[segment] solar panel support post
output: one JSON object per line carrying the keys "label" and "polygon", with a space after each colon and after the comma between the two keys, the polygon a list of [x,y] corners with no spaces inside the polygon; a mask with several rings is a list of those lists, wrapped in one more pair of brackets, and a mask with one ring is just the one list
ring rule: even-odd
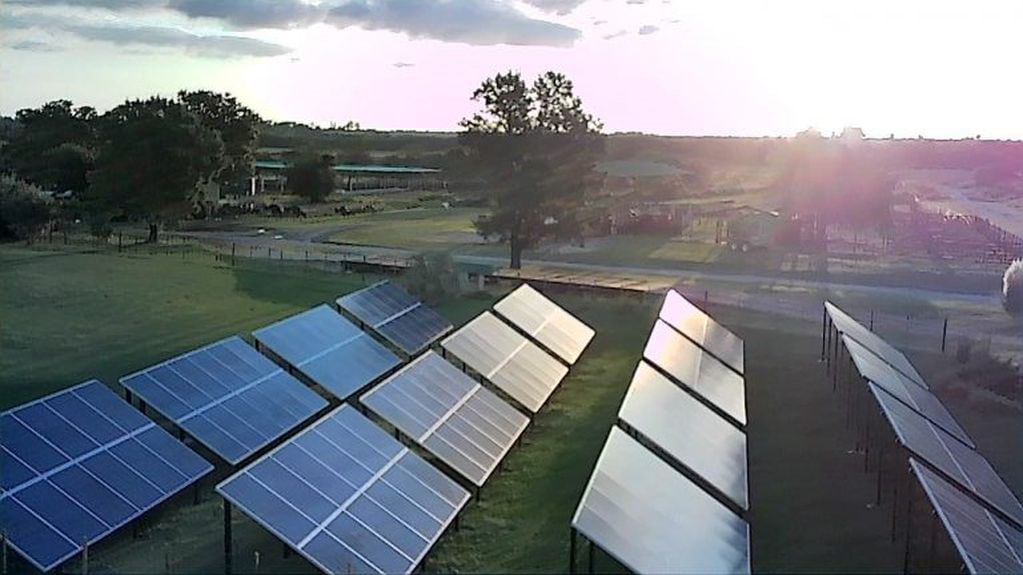
{"label": "solar panel support post", "polygon": [[224,574],[229,575],[232,573],[232,504],[227,499],[223,499],[224,521],[223,525],[224,537]]}
{"label": "solar panel support post", "polygon": [[825,344],[827,325],[827,313],[826,309],[822,311],[822,338],[820,360],[823,363],[825,359]]}
{"label": "solar panel support post", "polygon": [[124,389],[124,394],[125,400],[127,403],[132,404],[133,402],[132,392],[127,388]]}
{"label": "solar panel support post", "polygon": [[89,565],[89,548],[88,541],[83,539],[82,550],[82,575],[88,575]]}
{"label": "solar panel support post", "polygon": [[884,471],[884,457],[886,452],[884,442],[882,441],[878,449],[877,472],[875,506],[880,506],[882,501],[882,483]]}
{"label": "solar panel support post", "polygon": [[593,541],[589,539],[588,549],[588,553],[587,566],[589,575],[594,573],[594,551],[595,545]]}
{"label": "solar panel support post", "polygon": [[569,557],[569,568],[568,570],[569,574],[575,574],[576,552],[576,539],[577,541],[576,533],[574,528],[570,527],[570,534]]}
{"label": "solar panel support post", "polygon": [[938,520],[936,511],[932,510],[931,514],[928,557],[927,561],[932,570],[936,567],[937,559],[936,555],[937,541],[937,534]]}
{"label": "solar panel support post", "polygon": [[907,494],[908,498],[905,532],[905,542],[902,572],[905,574],[909,572],[909,568],[911,557],[912,544],[913,510],[913,490]]}
{"label": "solar panel support post", "polygon": [[8,570],[7,565],[7,537],[5,529],[4,531],[0,532],[0,574],[7,575]]}

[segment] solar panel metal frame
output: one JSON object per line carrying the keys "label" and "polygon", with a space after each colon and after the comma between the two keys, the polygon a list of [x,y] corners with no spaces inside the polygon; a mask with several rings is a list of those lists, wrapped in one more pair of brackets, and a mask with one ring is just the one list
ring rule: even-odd
{"label": "solar panel metal frame", "polygon": [[[986,509],[957,487],[911,457],[909,461],[912,472],[922,487],[969,572],[974,574],[995,573],[1023,573],[1023,531],[1012,526]],[[991,560],[1006,562],[1000,565],[990,565]],[[969,533],[970,528],[987,533]]]}
{"label": "solar panel metal frame", "polygon": [[889,364],[844,333],[841,338],[861,377],[881,387],[918,413],[932,422],[970,447],[975,449],[976,445],[938,398],[929,390],[921,387],[907,378]]}
{"label": "solar panel metal frame", "polygon": [[[1023,527],[1023,506],[986,459],[980,454],[905,405],[882,388],[873,383],[867,383],[871,392],[901,445],[911,453],[938,470],[986,503]],[[931,442],[931,448],[927,449],[927,442]]]}
{"label": "solar panel metal frame", "polygon": [[[705,400],[737,423],[741,428],[747,423],[746,405],[745,378],[689,339],[679,333],[667,323],[658,318],[654,324],[642,355],[650,364],[665,372],[670,378]],[[689,373],[680,373],[679,368],[685,369]],[[667,366],[669,359],[673,364]],[[731,388],[738,388],[737,392]]]}
{"label": "solar panel metal frame", "polygon": [[747,436],[744,432],[695,399],[641,359],[618,412],[618,418],[644,436],[667,454],[702,478],[744,510],[749,509]]}
{"label": "solar panel metal frame", "polygon": [[658,315],[662,320],[728,366],[740,374],[744,374],[744,341],[715,320],[674,289],[669,289],[666,294]]}
{"label": "solar panel metal frame", "polygon": [[[442,348],[476,371],[529,411],[535,414],[546,403],[568,372],[568,367],[488,311],[484,312],[441,341]],[[526,382],[507,372],[518,369],[540,377],[543,381]],[[494,343],[499,339],[515,343],[515,350],[498,349]],[[493,351],[503,359],[495,363],[482,355],[487,351]],[[538,363],[543,363],[538,370],[530,370]],[[529,391],[537,392],[532,398],[525,394]],[[481,333],[481,330],[490,330],[490,333]],[[535,387],[542,384],[542,389]]]}
{"label": "solar panel metal frame", "polygon": [[[424,354],[361,396],[360,402],[478,487],[483,486],[529,424],[530,419],[434,352]],[[474,410],[485,406],[493,418],[500,418],[511,427],[511,433],[500,439],[467,418],[460,419],[466,423],[461,429],[445,428],[449,421],[469,409],[496,431],[504,433],[502,426]],[[490,457],[488,461],[476,462],[470,454],[462,452],[459,447],[438,433],[447,429],[469,443],[483,455]],[[435,437],[480,469],[481,473],[473,473],[450,455],[429,442]],[[455,400],[450,408],[445,400],[436,400],[446,412],[438,419],[421,401],[435,399],[444,393]],[[412,405],[400,406],[386,395],[401,392]],[[402,418],[413,419],[427,427],[424,433],[416,433]],[[483,440],[495,444],[499,451],[493,455],[480,444]],[[423,398],[421,394],[427,394],[427,384],[433,388],[433,398]],[[404,391],[408,387],[414,387],[419,398]],[[395,417],[394,410],[402,412],[403,416]],[[485,405],[469,405],[474,400]]]}
{"label": "solar panel metal frame", "polygon": [[[121,385],[142,399],[150,407],[186,431],[194,438],[230,464],[235,465],[288,433],[329,405],[325,400],[237,336],[231,336],[120,378]],[[251,351],[251,357],[238,357],[255,369],[249,360],[256,360],[271,371],[220,397],[179,417],[175,417],[162,408],[160,401],[150,397],[132,381],[139,377],[146,376],[182,404],[188,405],[172,388],[152,374],[155,370],[167,367],[173,370],[175,363],[224,347],[230,344],[241,344],[247,352]],[[209,421],[247,451],[237,457],[226,454],[203,433],[186,427],[191,420],[218,406],[230,411],[224,403],[248,391],[271,382],[272,378],[283,376],[290,383],[289,390],[301,396],[300,400],[317,405],[301,416],[293,416],[286,428],[253,445],[246,445],[243,440],[232,435],[230,430],[217,424],[216,420]],[[207,388],[201,387],[184,373],[175,370],[176,375],[201,391],[207,392]],[[242,380],[247,379],[219,359],[209,356]],[[201,366],[195,365],[213,380],[223,383],[216,375],[205,371]],[[245,424],[253,423],[242,416],[231,412]],[[258,411],[267,404],[251,406]],[[256,433],[261,433],[260,429],[252,428]]]}
{"label": "solar panel metal frame", "polygon": [[[264,347],[315,383],[319,385],[341,400],[346,399],[377,379],[401,363],[400,358],[329,306],[324,304],[299,313],[252,332],[253,337]],[[328,380],[310,371],[311,363],[325,357],[329,354],[354,345],[362,345],[387,362],[374,367],[366,373],[366,379],[353,387],[351,382]],[[332,339],[327,347],[311,354],[307,353],[298,359],[293,353],[270,341],[280,336],[274,333],[287,329],[301,329],[293,326],[300,326],[304,329],[313,331],[320,335],[333,338],[340,334],[335,332],[347,331],[340,340]],[[318,317],[333,324],[325,329],[322,325],[312,328],[302,325],[309,318]],[[337,373],[336,369],[330,372]]]}
{"label": "solar panel metal frame", "polygon": [[858,322],[831,301],[824,301],[826,311],[834,326],[840,333],[847,334],[880,358],[911,380],[925,388],[930,388],[923,378],[904,354],[882,338]]}
{"label": "solar panel metal frame", "polygon": [[548,298],[527,283],[522,283],[519,287],[508,294],[493,306],[494,310],[510,323],[518,327],[539,343],[569,364],[574,364],[595,336],[595,331],[589,326]]}
{"label": "solar panel metal frame", "polygon": [[[93,379],[1,412],[0,418],[11,417],[67,460],[40,472],[32,468],[30,463],[18,457],[10,444],[3,448],[5,462],[13,458],[32,473],[32,477],[0,490],[0,502],[10,499],[51,532],[70,545],[72,549],[45,564],[21,547],[7,531],[5,543],[36,568],[44,572],[51,570],[82,552],[83,548],[99,542],[201,479],[213,471],[213,465],[172,437],[158,425],[141,414],[101,382]],[[51,523],[29,504],[16,498],[22,491],[45,481],[105,529],[85,541],[75,541],[57,525]],[[100,485],[135,511],[131,514],[116,521],[112,524],[92,511],[83,498],[75,498],[68,488],[53,482],[58,474],[77,467],[91,480]],[[18,418],[16,412],[42,404],[67,425],[97,446],[74,457],[55,442],[57,438],[48,438],[31,424]],[[159,495],[140,506],[130,494],[126,494],[85,465],[89,461],[105,453],[148,485],[151,490]],[[155,483],[149,475],[123,456],[111,451],[132,439],[150,454],[184,478],[184,482],[169,489]],[[82,427],[48,402],[64,396],[72,396],[97,413],[116,434],[114,438],[103,441]],[[104,394],[128,410],[143,424],[129,431],[122,426],[125,422],[78,392],[94,385]],[[180,456],[191,458],[189,463],[199,467],[195,474],[190,474],[165,458],[168,453],[136,439],[149,432],[159,435],[165,446],[174,445]]]}
{"label": "solar panel metal frame", "polygon": [[[448,320],[392,282],[384,280],[361,290],[347,294],[336,299],[337,306],[349,313],[374,330],[409,356],[414,356],[451,331],[454,327]],[[393,335],[388,326],[413,316],[420,315],[429,321],[435,322],[442,327],[431,333],[425,338],[419,338],[417,346],[411,347]],[[361,300],[374,297],[382,300],[384,294],[376,295],[380,291],[386,289],[397,292],[406,299],[382,319],[378,317]]]}
{"label": "solar panel metal frame", "polygon": [[[333,573],[335,570],[321,563],[317,557],[303,548],[314,540],[315,536],[323,533],[349,550],[353,555],[357,555],[369,566],[377,568],[380,573],[385,572],[375,564],[366,559],[354,548],[326,529],[330,524],[344,513],[360,497],[368,494],[369,489],[383,480],[384,475],[407,457],[411,457],[424,465],[434,473],[449,483],[449,487],[458,491],[462,495],[458,502],[452,502],[425,483],[416,478],[423,486],[445,501],[453,507],[451,515],[440,522],[438,518],[439,527],[416,558],[409,558],[410,565],[406,573],[412,572],[441,537],[470,499],[470,493],[396,440],[387,435],[385,431],[361,414],[351,405],[343,404],[284,443],[218,484],[215,491],[296,552],[325,573]],[[294,545],[289,542],[287,536],[256,513],[250,513],[243,502],[226,491],[228,485],[273,457],[278,453],[299,441],[306,435],[314,432],[316,428],[329,420],[335,421],[354,435],[360,435],[337,420],[343,413],[345,417],[354,417],[377,431],[387,440],[398,446],[397,454],[392,456],[383,467],[374,471],[369,481],[355,487],[355,492],[323,521],[318,523],[308,516],[303,514],[315,528],[304,536],[304,545]],[[310,452],[309,455],[337,477],[334,478],[348,481]],[[303,484],[315,490],[314,486],[292,470],[284,468],[298,477]],[[284,503],[300,513],[301,509],[293,505],[291,501],[277,494]],[[393,490],[402,494],[415,506],[420,506],[395,486],[390,486]],[[382,541],[393,547],[394,545],[374,531],[373,533]],[[387,456],[371,446],[381,458]],[[341,449],[329,439],[324,440]],[[328,496],[318,491],[320,495],[329,500]],[[352,460],[358,462],[353,455],[348,455]],[[363,525],[366,529],[372,531],[371,527]],[[429,513],[424,508],[420,507],[422,511]],[[263,488],[272,491],[268,486]],[[364,439],[365,444],[371,443]],[[383,508],[383,504],[377,504]]]}
{"label": "solar panel metal frame", "polygon": [[[616,426],[612,428],[571,521],[571,526],[634,573],[724,572],[750,573],[750,532],[748,523],[689,479],[671,467]],[[612,485],[627,492],[628,500],[622,501],[602,492],[595,485],[606,477],[604,488]],[[607,519],[602,513],[589,509],[591,496],[606,508],[612,509],[616,515]],[[727,537],[744,538],[742,549],[719,544]],[[586,512],[592,513],[594,521],[605,530],[598,533],[586,519]],[[733,555],[733,565],[723,565],[720,558],[727,552]],[[619,549],[616,542],[630,545],[633,549]],[[686,561],[690,562],[666,565],[665,561]],[[659,496],[667,493],[674,495],[675,500]],[[659,539],[661,543],[655,547],[652,543]],[[692,560],[698,554],[702,557],[697,561]],[[669,549],[673,557],[668,558]]]}

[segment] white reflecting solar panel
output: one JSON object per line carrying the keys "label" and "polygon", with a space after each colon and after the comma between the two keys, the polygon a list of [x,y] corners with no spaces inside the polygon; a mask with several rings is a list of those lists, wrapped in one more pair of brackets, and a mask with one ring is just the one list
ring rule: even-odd
{"label": "white reflecting solar panel", "polygon": [[744,373],[744,342],[674,290],[668,290],[659,313],[660,318],[720,360],[741,374]]}
{"label": "white reflecting solar panel", "polygon": [[657,319],[642,356],[656,366],[660,368],[681,384],[692,390],[743,426],[746,422],[745,389],[743,377],[672,328],[666,323]]}
{"label": "white reflecting solar panel", "polygon": [[469,499],[469,493],[349,406],[342,406],[216,487],[218,492],[325,573],[411,573]]}
{"label": "white reflecting solar panel", "polygon": [[400,363],[400,359],[378,342],[326,305],[321,305],[253,332],[255,339],[302,373],[337,397],[343,400],[382,375]]}
{"label": "white reflecting solar panel", "polygon": [[638,365],[618,414],[619,418],[695,473],[710,483],[744,509],[748,509],[747,442],[745,433],[726,421],[641,360]]}
{"label": "white reflecting solar panel", "polygon": [[478,486],[482,486],[529,423],[529,419],[434,352],[430,351],[363,395],[359,401]]}
{"label": "white reflecting solar panel", "polygon": [[489,312],[484,312],[441,342],[442,347],[483,376],[526,408],[535,413],[541,408],[567,373],[567,367]]}
{"label": "white reflecting solar panel", "polygon": [[937,397],[930,391],[914,383],[848,335],[842,334],[842,340],[862,377],[880,386],[904,403],[949,433],[953,435],[974,449],[975,444]]}
{"label": "white reflecting solar panel", "polygon": [[919,457],[1018,523],[1023,525],[1023,506],[984,457],[909,408],[875,384],[869,383],[870,390],[878,402],[902,445]]}
{"label": "white reflecting solar panel", "polygon": [[926,388],[928,387],[923,378],[903,353],[851,317],[830,301],[825,301],[825,308],[835,327],[839,332],[850,336],[876,355],[916,383]]}
{"label": "white reflecting solar panel", "polygon": [[634,573],[750,573],[750,536],[748,523],[619,429],[614,426],[601,453],[572,521],[572,526]]}
{"label": "white reflecting solar panel", "polygon": [[48,571],[142,514],[212,471],[212,466],[129,405],[99,381],[93,380],[13,409],[0,414],[0,527],[6,534],[8,544],[39,570]]}
{"label": "white reflecting solar panel", "polygon": [[527,284],[523,284],[494,305],[494,309],[502,316],[528,334],[545,347],[570,364],[574,364],[595,335],[594,330],[536,290]]}
{"label": "white reflecting solar panel", "polygon": [[991,513],[958,488],[912,458],[909,464],[945,528],[970,574],[1014,574],[1023,573],[1023,532]]}
{"label": "white reflecting solar panel", "polygon": [[233,336],[125,377],[121,379],[121,384],[229,463],[236,464],[280,437],[328,405],[326,401],[238,337]]}
{"label": "white reflecting solar panel", "polygon": [[377,332],[408,355],[415,355],[452,329],[450,322],[408,293],[400,286],[387,280],[341,297],[336,300],[339,307],[350,313]]}

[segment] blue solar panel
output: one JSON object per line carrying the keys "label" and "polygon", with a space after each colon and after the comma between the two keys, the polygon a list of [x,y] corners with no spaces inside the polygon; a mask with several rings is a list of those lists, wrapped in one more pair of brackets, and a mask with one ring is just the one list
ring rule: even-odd
{"label": "blue solar panel", "polygon": [[400,363],[400,359],[353,324],[326,305],[321,305],[256,331],[252,335],[275,354],[340,399],[344,399],[381,376]]}
{"label": "blue solar panel", "polygon": [[272,442],[328,405],[325,400],[239,338],[234,336],[122,378],[121,384],[225,460],[234,465]]}
{"label": "blue solar panel", "polygon": [[336,299],[338,306],[378,332],[387,340],[409,355],[415,355],[452,329],[451,323],[433,310],[426,306],[399,286],[388,281],[384,281]]}
{"label": "blue solar panel", "polygon": [[39,570],[51,569],[209,473],[212,466],[130,406],[100,382],[93,380],[0,414],[0,482],[4,490],[0,495],[0,527],[6,533],[8,544]]}
{"label": "blue solar panel", "polygon": [[416,567],[470,497],[469,493],[349,406],[341,406],[280,447],[217,486],[218,492],[323,571],[330,573],[409,573]]}

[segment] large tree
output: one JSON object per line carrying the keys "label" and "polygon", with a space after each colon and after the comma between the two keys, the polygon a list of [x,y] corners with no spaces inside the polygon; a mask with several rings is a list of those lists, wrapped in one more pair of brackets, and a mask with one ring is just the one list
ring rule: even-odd
{"label": "large tree", "polygon": [[332,155],[311,153],[302,157],[286,170],[287,189],[292,193],[307,199],[313,203],[322,202],[334,189],[334,172],[332,168],[333,160]]}
{"label": "large tree", "polygon": [[25,181],[50,190],[61,192],[68,190],[78,193],[82,193],[87,185],[86,175],[93,165],[94,158],[96,113],[93,108],[84,106],[75,108],[69,100],[56,100],[35,109],[22,109],[16,113],[16,127],[11,130],[10,141],[3,146],[4,164]]}
{"label": "large tree", "polygon": [[189,212],[199,184],[214,175],[222,164],[223,145],[217,132],[204,126],[198,117],[176,101],[155,97],[145,100],[129,101],[113,109],[99,119],[101,144],[95,170],[89,174],[90,186],[87,204],[90,210],[145,221],[149,224],[149,241],[156,241],[159,223],[164,220],[177,218]]}
{"label": "large tree", "polygon": [[196,116],[204,127],[219,133],[224,149],[222,163],[211,177],[221,188],[235,193],[244,191],[249,179],[252,175],[254,154],[258,133],[257,126],[261,121],[258,115],[240,103],[231,94],[222,94],[210,91],[180,91],[177,96],[182,105]]}
{"label": "large tree", "polygon": [[592,169],[603,149],[600,123],[583,110],[581,100],[575,95],[571,81],[561,74],[549,72],[537,78],[530,87],[517,72],[508,72],[485,80],[473,94],[472,99],[483,103],[483,110],[460,122],[465,131],[459,137],[471,156],[485,170],[492,213],[476,222],[478,230],[485,235],[498,235],[510,244],[510,267],[519,269],[523,251],[534,246],[545,237],[577,233],[579,225],[577,215],[585,200],[586,192],[598,186],[600,174]]}

